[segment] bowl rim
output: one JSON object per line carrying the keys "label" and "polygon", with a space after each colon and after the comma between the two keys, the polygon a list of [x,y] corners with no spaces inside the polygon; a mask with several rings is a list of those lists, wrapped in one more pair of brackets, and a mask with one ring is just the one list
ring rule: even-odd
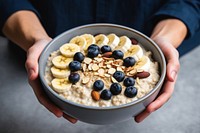
{"label": "bowl rim", "polygon": [[[42,83],[50,93],[63,102],[64,102],[73,106],[75,106],[81,108],[92,110],[97,110],[102,111],[125,108],[138,104],[141,102],[142,102],[149,97],[159,89],[159,85],[160,87],[164,81],[166,73],[166,63],[165,58],[163,53],[157,44],[152,40],[148,37],[142,33],[134,29],[124,26],[116,24],[106,23],[94,23],[92,24],[88,24],[76,27],[68,30],[55,37],[51,42],[49,42],[43,50],[39,59],[39,76]],[[47,83],[43,75],[45,73],[42,73],[42,61],[44,57],[46,52],[51,45],[53,43],[59,39],[59,38],[65,34],[70,33],[76,30],[85,28],[96,27],[101,27],[103,26],[112,27],[125,29],[135,33],[145,39],[155,47],[162,59],[162,61],[160,64],[162,63],[163,64],[163,68],[162,69],[160,78],[158,82],[154,88],[144,96],[138,99],[128,103],[120,105],[114,106],[105,107],[91,106],[80,104],[74,102],[66,99],[58,95]],[[45,88],[43,87],[42,87],[43,89]],[[46,62],[45,63],[46,65]]]}

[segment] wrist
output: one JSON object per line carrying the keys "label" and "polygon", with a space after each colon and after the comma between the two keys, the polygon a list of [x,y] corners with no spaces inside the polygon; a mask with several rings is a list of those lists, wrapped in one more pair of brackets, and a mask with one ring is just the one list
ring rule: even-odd
{"label": "wrist", "polygon": [[165,19],[167,20],[163,20],[158,23],[155,27],[151,36],[151,37],[153,40],[157,40],[159,38],[163,38],[161,39],[168,40],[176,49],[179,46],[186,36],[187,32],[187,28],[183,22],[177,19]]}

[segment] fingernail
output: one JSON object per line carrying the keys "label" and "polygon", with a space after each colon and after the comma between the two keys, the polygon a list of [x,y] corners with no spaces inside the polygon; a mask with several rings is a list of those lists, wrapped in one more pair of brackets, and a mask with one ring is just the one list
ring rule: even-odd
{"label": "fingernail", "polygon": [[176,71],[172,71],[171,74],[172,79],[175,80],[176,74],[177,74]]}

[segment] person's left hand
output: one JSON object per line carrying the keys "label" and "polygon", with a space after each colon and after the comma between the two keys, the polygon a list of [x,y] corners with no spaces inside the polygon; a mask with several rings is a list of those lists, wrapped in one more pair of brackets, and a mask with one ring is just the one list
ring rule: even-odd
{"label": "person's left hand", "polygon": [[167,64],[167,69],[166,78],[160,93],[158,97],[151,103],[146,107],[146,109],[135,117],[135,121],[139,123],[140,122],[142,121],[153,112],[160,108],[161,107],[168,101],[172,94],[174,90],[175,83],[177,78],[177,74],[179,70],[180,66],[179,61],[179,56],[178,52],[171,43],[168,39],[160,37],[156,37],[158,38],[153,38],[153,39],[160,47],[164,54],[166,58]]}

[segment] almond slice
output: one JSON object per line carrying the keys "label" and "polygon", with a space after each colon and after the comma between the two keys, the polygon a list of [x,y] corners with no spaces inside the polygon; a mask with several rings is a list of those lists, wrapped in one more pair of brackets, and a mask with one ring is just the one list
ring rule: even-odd
{"label": "almond slice", "polygon": [[87,57],[86,57],[83,62],[87,64],[90,64],[92,61],[92,59]]}
{"label": "almond slice", "polygon": [[109,68],[108,73],[108,74],[112,74],[111,75],[115,73],[116,69],[112,68]]}
{"label": "almond slice", "polygon": [[105,70],[101,68],[101,69],[98,70],[99,75],[100,77],[104,77]]}
{"label": "almond slice", "polygon": [[83,77],[82,82],[83,84],[87,84],[90,80],[90,78],[88,77]]}
{"label": "almond slice", "polygon": [[117,71],[122,71],[123,73],[122,67],[118,66],[117,69]]}
{"label": "almond slice", "polygon": [[94,64],[89,64],[88,66],[88,70],[92,70],[92,65]]}
{"label": "almond slice", "polygon": [[96,64],[93,64],[91,67],[93,71],[97,71],[99,68],[100,67]]}
{"label": "almond slice", "polygon": [[111,80],[113,83],[117,83],[117,80],[112,76],[111,75]]}
{"label": "almond slice", "polygon": [[110,77],[110,75],[105,73],[104,76],[106,77]]}
{"label": "almond slice", "polygon": [[107,64],[106,66],[107,68],[111,68],[113,67],[109,64]]}
{"label": "almond slice", "polygon": [[82,67],[84,72],[85,71],[87,70],[87,65],[85,64],[84,63]]}

